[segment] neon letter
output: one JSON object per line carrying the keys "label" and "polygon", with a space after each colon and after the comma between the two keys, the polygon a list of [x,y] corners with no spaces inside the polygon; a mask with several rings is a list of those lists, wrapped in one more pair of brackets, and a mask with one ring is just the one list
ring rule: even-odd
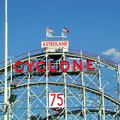
{"label": "neon letter", "polygon": [[27,60],[26,63],[28,66],[28,71],[31,72],[32,72],[32,66],[33,66],[35,62],[33,60],[30,64]]}
{"label": "neon letter", "polygon": [[41,68],[43,69],[38,68],[40,67],[39,64],[46,64],[44,63],[46,62],[40,61],[38,63],[37,61],[36,68],[38,71],[45,71],[45,68],[43,68],[43,65],[41,65]]}
{"label": "neon letter", "polygon": [[[67,71],[70,67],[70,66],[69,62],[65,61],[61,61],[60,64],[60,69],[63,71]],[[63,64],[64,64],[64,65],[63,66]]]}
{"label": "neon letter", "polygon": [[50,61],[49,64],[49,70],[52,71],[58,71],[58,69],[53,69],[52,66],[52,61]]}
{"label": "neon letter", "polygon": [[13,67],[14,67],[14,68],[17,72],[21,72],[25,69],[20,68],[22,69],[18,69],[18,67],[17,66],[21,64],[22,66],[24,63],[19,61],[15,63]]}
{"label": "neon letter", "polygon": [[77,69],[82,70],[82,60],[78,61],[81,63],[78,64],[74,59],[73,64],[73,68],[75,72]]}
{"label": "neon letter", "polygon": [[87,60],[86,63],[86,70],[94,70],[96,69],[92,67],[92,63],[91,65],[90,62],[94,62],[94,60]]}

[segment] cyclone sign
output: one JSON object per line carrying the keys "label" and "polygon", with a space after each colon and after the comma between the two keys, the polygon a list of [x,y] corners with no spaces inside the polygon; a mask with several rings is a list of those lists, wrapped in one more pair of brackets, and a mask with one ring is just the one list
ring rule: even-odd
{"label": "cyclone sign", "polygon": [[[14,63],[13,67],[16,72],[20,72],[27,71],[32,72],[33,70],[40,71],[40,72],[48,70],[51,71],[71,71],[69,70],[74,71],[76,71],[81,70],[79,71],[86,70],[88,71],[95,70],[93,63],[94,63],[94,60],[86,60],[86,64],[85,62],[84,65],[82,60],[77,61],[73,60],[70,64],[68,61],[61,61],[57,64],[56,64],[52,61],[47,62],[47,63],[43,61],[39,61],[35,62],[36,61],[27,62],[29,61],[24,62],[18,61]],[[24,66],[27,66],[27,69],[25,69],[26,67]]]}

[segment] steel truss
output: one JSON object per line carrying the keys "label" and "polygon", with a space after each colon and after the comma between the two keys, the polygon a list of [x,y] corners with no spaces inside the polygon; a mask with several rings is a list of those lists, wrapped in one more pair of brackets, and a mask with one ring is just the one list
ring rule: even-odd
{"label": "steel truss", "polygon": [[[33,52],[29,52],[9,59],[8,70],[8,101],[6,111],[3,110],[3,106],[4,86],[4,67],[0,67],[0,103],[1,101],[0,108],[0,119],[2,120],[5,112],[8,116],[8,120],[67,120],[111,120],[120,120],[120,69],[118,64],[100,56],[83,51],[76,50],[72,50],[69,52],[48,52],[38,53],[41,51],[39,50],[34,54]],[[44,66],[47,70],[39,73],[34,67],[32,72],[28,72],[26,64],[25,67],[26,71],[22,72],[16,72],[13,68],[13,64],[17,61],[21,61],[25,63],[27,61],[31,62],[34,61],[43,61],[47,64]],[[53,93],[60,93],[64,95],[65,101],[65,107],[61,109],[57,110],[49,108],[49,99],[48,94],[52,92]],[[91,71],[81,70],[73,71],[72,61],[75,60],[77,61],[82,60],[83,62],[83,67],[87,67],[86,66],[85,62],[87,59],[94,60],[93,64],[95,68],[95,71]],[[70,62],[70,69],[64,72],[60,70],[55,72],[49,71],[49,61],[53,61],[53,68],[58,68],[58,65],[62,60]],[[11,102],[10,99],[11,95],[17,95],[16,100]],[[12,86],[13,80],[18,82],[17,86]]]}

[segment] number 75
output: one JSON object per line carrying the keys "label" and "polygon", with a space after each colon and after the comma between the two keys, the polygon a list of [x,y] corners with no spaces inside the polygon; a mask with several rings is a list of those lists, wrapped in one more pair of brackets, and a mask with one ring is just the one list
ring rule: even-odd
{"label": "number 75", "polygon": [[49,93],[49,106],[50,108],[54,108],[55,106],[55,108],[60,107],[64,107],[64,95],[63,95],[60,93]]}

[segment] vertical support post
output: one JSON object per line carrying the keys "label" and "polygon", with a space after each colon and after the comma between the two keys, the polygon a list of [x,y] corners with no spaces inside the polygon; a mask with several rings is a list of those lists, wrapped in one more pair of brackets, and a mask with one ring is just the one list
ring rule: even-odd
{"label": "vertical support post", "polygon": [[[64,81],[64,92],[65,104],[65,120],[68,120],[67,111],[68,111],[67,108],[67,92],[66,79],[66,73],[64,71],[63,75]],[[63,59],[65,62],[65,57],[64,50],[63,51]],[[65,66],[64,65],[64,67],[65,67]]]}
{"label": "vertical support post", "polygon": [[82,60],[82,50],[80,50],[80,56]]}
{"label": "vertical support post", "polygon": [[85,95],[86,97],[85,90],[85,83],[83,78],[83,74],[84,74],[82,70],[81,73],[81,77],[83,89],[82,90],[82,105],[83,103],[82,107],[83,119],[84,120],[86,120],[86,106]]}
{"label": "vertical support post", "polygon": [[98,83],[99,89],[102,95],[100,97],[100,115],[99,113],[100,120],[105,120],[105,111],[104,98],[104,89],[102,88],[101,77],[101,71],[99,69],[98,78]]}
{"label": "vertical support post", "polygon": [[102,107],[101,105],[102,109],[102,120],[105,120],[105,110],[104,97],[104,90],[102,88],[102,97],[101,95],[102,101],[101,100],[102,103]]}
{"label": "vertical support post", "polygon": [[[117,85],[118,83],[117,87],[118,97],[118,101],[120,101],[120,64],[118,64],[117,79]],[[120,106],[118,104],[117,109],[116,113],[118,111],[120,111]],[[119,115],[117,115],[116,120],[119,120]]]}
{"label": "vertical support post", "polygon": [[64,87],[64,91],[65,103],[65,120],[69,120],[67,118],[67,92],[66,79],[66,73],[63,73],[64,77],[64,82],[65,86]]}
{"label": "vertical support post", "polygon": [[[99,91],[102,92],[101,87],[101,78],[100,65],[100,56],[98,56],[98,60],[99,62],[97,67],[98,71],[98,81]],[[101,95],[99,98],[100,103],[99,106],[99,112],[98,119],[101,120],[102,118],[102,110],[101,103],[102,99],[101,101]]]}
{"label": "vertical support post", "polygon": [[[29,71],[28,75],[28,79],[27,88],[27,111],[28,117],[27,115],[27,120],[30,120],[31,115],[30,106],[31,106],[30,103],[30,84],[29,86],[30,82],[30,80],[31,76]],[[28,60],[30,64],[30,53],[28,53]]]}
{"label": "vertical support post", "polygon": [[[10,76],[9,89],[9,96],[8,94],[9,98],[12,93],[11,86],[10,86],[12,82],[13,79],[12,76],[13,78],[12,73],[13,69],[12,64],[13,60],[12,62],[13,57],[10,57],[10,62],[11,66],[10,71]],[[11,105],[9,103],[9,113],[8,120],[11,120],[13,116],[12,109],[11,110]]]}
{"label": "vertical support post", "polygon": [[[85,96],[86,96],[85,90],[85,86],[84,77],[83,79],[84,73],[82,69],[81,73],[81,77],[80,75],[81,79],[81,85],[83,86],[82,93],[82,115],[83,113],[82,119],[85,120],[86,120],[86,102],[85,98],[86,100]],[[82,49],[80,52],[81,59],[82,61]]]}
{"label": "vertical support post", "polygon": [[4,48],[5,46],[4,50],[5,48],[4,52],[5,51],[4,55],[5,59],[4,57],[5,61],[5,70],[4,73],[5,71],[4,76],[4,120],[8,120],[7,117],[7,112],[5,112],[6,110],[8,99],[7,91],[8,93],[7,88],[7,71],[8,57],[8,28],[7,15],[7,0],[5,0],[5,39],[4,37],[5,41],[5,42],[4,46],[5,44]]}
{"label": "vertical support post", "polygon": [[[98,119],[101,120],[102,118],[102,109],[101,105],[102,101],[101,103],[102,100],[100,95],[99,99],[100,101],[99,110],[99,114]],[[99,91],[102,92],[101,87],[101,78],[100,74],[101,76],[100,71],[99,69],[98,76],[98,81]]]}
{"label": "vertical support post", "polygon": [[99,110],[100,110],[99,114],[99,118],[97,119],[104,120],[105,120],[105,111],[104,98],[104,89],[102,87],[101,75],[100,64],[100,56],[98,56],[99,63],[98,64],[98,71],[99,69],[98,74],[98,81],[99,91],[100,91],[102,95],[100,97],[100,106]]}
{"label": "vertical support post", "polygon": [[120,63],[118,66],[117,77],[118,87],[117,91],[118,89],[118,96],[119,94],[118,98],[119,102],[120,100]]}
{"label": "vertical support post", "polygon": [[48,59],[47,48],[46,51],[46,116],[47,120],[50,120],[48,118],[49,114],[49,110],[48,107],[49,109],[48,103],[48,99],[49,101],[48,96],[49,98],[48,91],[49,93],[48,88]]}

